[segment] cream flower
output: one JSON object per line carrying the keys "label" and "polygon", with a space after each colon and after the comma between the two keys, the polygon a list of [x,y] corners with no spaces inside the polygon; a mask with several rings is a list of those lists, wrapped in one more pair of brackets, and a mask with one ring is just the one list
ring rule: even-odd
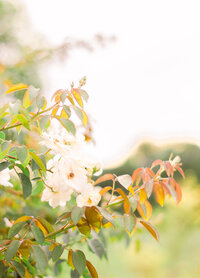
{"label": "cream flower", "polygon": [[45,146],[53,151],[57,154],[59,154],[63,156],[72,157],[76,159],[79,159],[81,155],[80,153],[81,153],[82,146],[84,143],[84,138],[82,134],[81,134],[74,136],[63,129],[60,130],[62,131],[56,132],[59,130],[55,129],[55,131],[47,133],[45,132],[43,133],[40,144]]}
{"label": "cream flower", "polygon": [[10,178],[10,172],[8,168],[5,169],[0,172],[0,184],[7,187],[9,186],[12,187],[14,186],[9,182]]}
{"label": "cream flower", "polygon": [[172,166],[175,166],[180,163],[181,159],[180,156],[176,156],[173,160],[170,160]]}
{"label": "cream flower", "polygon": [[101,196],[99,192],[99,188],[95,187],[94,187],[90,184],[88,184],[87,190],[86,190],[79,195],[78,195],[76,199],[77,205],[78,207],[89,206],[89,207],[98,205],[101,199]]}
{"label": "cream flower", "polygon": [[47,167],[50,171],[47,171],[46,177],[46,181],[47,187],[43,192],[42,197],[42,201],[48,201],[52,207],[61,206],[65,206],[66,202],[70,200],[71,194],[74,192],[80,192],[84,191],[87,187],[88,181],[87,175],[87,171],[75,160],[71,158],[67,159],[63,157],[57,156],[48,162]]}
{"label": "cream flower", "polygon": [[72,191],[71,189],[65,190],[54,191],[48,187],[44,189],[41,200],[49,202],[50,206],[52,206],[54,208],[58,206],[65,206],[67,201],[69,201],[71,198]]}

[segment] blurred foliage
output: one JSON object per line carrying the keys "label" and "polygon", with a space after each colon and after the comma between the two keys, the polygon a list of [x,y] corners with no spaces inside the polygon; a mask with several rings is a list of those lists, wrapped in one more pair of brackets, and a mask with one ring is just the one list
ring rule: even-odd
{"label": "blurred foliage", "polygon": [[149,167],[153,161],[157,159],[167,160],[172,152],[175,156],[177,155],[181,157],[181,160],[183,165],[183,169],[187,177],[192,173],[197,177],[199,183],[200,181],[200,173],[199,169],[200,161],[200,149],[198,145],[190,143],[173,143],[159,146],[150,142],[145,142],[140,144],[138,148],[131,154],[129,156],[122,164],[117,167],[112,168],[105,171],[106,173],[111,171],[117,175],[127,173],[131,175],[133,170],[139,167]]}
{"label": "blurred foliage", "polygon": [[13,83],[25,82],[29,84],[32,84],[37,87],[41,87],[42,83],[39,74],[39,68],[40,64],[38,63],[44,56],[43,50],[41,49],[45,47],[45,43],[37,33],[32,31],[29,23],[27,15],[25,13],[23,7],[18,0],[17,2],[0,0],[0,89],[5,91],[4,86],[6,81],[8,80]]}
{"label": "blurred foliage", "polygon": [[196,278],[200,277],[200,267],[199,263],[200,251],[199,247],[200,243],[200,183],[200,173],[199,169],[200,161],[200,149],[196,144],[188,143],[175,143],[159,146],[155,145],[151,142],[146,142],[140,144],[133,154],[129,156],[123,164],[115,168],[106,171],[117,174],[127,173],[131,174],[133,169],[144,165],[147,166],[156,159],[160,158],[164,160],[173,152],[181,157],[186,178],[181,184],[183,195],[182,201],[177,208],[172,200],[168,200],[162,210],[154,201],[154,214],[152,218],[152,223],[156,225],[161,234],[160,244],[155,245],[152,238],[146,233],[135,232],[131,244],[127,249],[123,248],[127,241],[113,243],[111,247],[108,244],[108,252],[109,262],[101,262],[97,259],[93,261],[98,269],[100,269],[100,276],[106,278],[121,278],[121,272],[125,278],[170,278],[188,278],[186,277]]}
{"label": "blurred foliage", "polygon": [[37,88],[42,88],[43,84],[40,72],[41,64],[50,61],[54,56],[63,63],[69,55],[71,50],[78,49],[83,49],[90,52],[95,50],[98,46],[103,47],[116,40],[114,36],[104,36],[100,34],[95,34],[91,40],[86,40],[79,38],[66,38],[61,44],[56,46],[49,42],[46,37],[32,29],[26,10],[22,3],[18,0],[13,1],[11,0],[0,0],[0,91],[5,91],[5,85],[10,85],[10,83],[16,84],[21,82],[30,85],[32,85]]}
{"label": "blurred foliage", "polygon": [[[155,242],[147,232],[142,233],[139,228],[135,233],[130,247],[125,249],[121,240],[126,244],[131,242],[129,236],[119,229],[112,229],[108,237],[112,243],[112,247],[106,244],[105,239],[105,235],[100,235],[108,251],[109,261],[101,261],[85,249],[88,259],[93,261],[99,272],[101,277],[117,278],[123,276],[127,278],[137,277],[140,278],[147,277],[172,278],[176,277],[181,278],[192,277],[196,278],[200,277],[200,269],[198,260],[200,256],[200,252],[198,247],[200,243],[199,237],[200,227],[200,207],[199,202],[200,192],[199,188],[200,180],[200,173],[199,169],[200,161],[200,148],[194,144],[172,144],[167,146],[161,147],[148,143],[143,143],[123,164],[118,167],[104,171],[114,173],[117,175],[127,174],[131,175],[134,169],[145,166],[149,167],[154,160],[158,159],[167,160],[172,152],[176,155],[180,155],[183,163],[183,169],[186,175],[186,179],[183,185],[183,201],[176,210],[175,205],[169,200],[163,211],[154,201],[155,214],[151,222],[156,225],[160,231],[161,235],[161,245],[155,245]],[[0,90],[5,92],[5,86],[11,83],[17,83],[21,82],[34,85],[36,87],[42,87],[42,83],[39,72],[41,62],[48,60],[55,54],[59,54],[60,58],[66,55],[70,49],[80,47],[90,51],[93,50],[91,43],[87,43],[81,40],[68,42],[56,48],[49,47],[47,41],[31,29],[27,15],[19,1],[0,0]],[[5,234],[8,230],[3,219],[6,213],[8,219],[16,219],[22,215],[31,215],[35,217],[39,215],[51,223],[55,222],[59,214],[63,212],[62,209],[50,209],[46,203],[42,203],[38,197],[40,193],[41,189],[37,181],[34,185],[32,197],[24,201],[21,196],[16,195],[15,199],[10,198],[10,194],[5,192],[1,192],[0,199],[1,206],[0,215],[0,233]],[[102,36],[98,35],[95,41],[103,45],[105,40]],[[19,190],[19,184],[16,180],[15,188]],[[63,278],[67,276],[65,271]],[[73,239],[73,232],[70,237]]]}

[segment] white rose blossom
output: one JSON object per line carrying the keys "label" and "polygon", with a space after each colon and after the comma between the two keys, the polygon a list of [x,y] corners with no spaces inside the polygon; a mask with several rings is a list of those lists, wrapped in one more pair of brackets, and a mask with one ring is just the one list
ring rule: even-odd
{"label": "white rose blossom", "polygon": [[69,201],[71,199],[71,195],[73,191],[70,189],[68,189],[64,190],[60,189],[56,191],[53,190],[53,188],[50,188],[46,187],[43,192],[41,200],[44,201],[48,201],[51,207],[52,206],[54,208],[58,206],[65,206],[67,201]]}
{"label": "white rose blossom", "polygon": [[77,196],[77,201],[80,206],[86,205],[90,206],[95,205],[100,201],[101,197],[98,190],[94,188],[91,184],[88,184],[89,176],[90,178],[93,174],[97,175],[102,172],[101,165],[93,160],[86,158],[82,151],[83,147],[85,143],[82,135],[76,136],[76,137],[62,130],[62,132],[56,135],[52,133],[51,134],[43,133],[42,140],[41,144],[52,150],[56,155],[47,164],[46,185],[42,195],[42,201],[48,201],[52,207],[60,206],[64,206],[70,199],[73,192],[81,194]]}
{"label": "white rose blossom", "polygon": [[87,190],[86,190],[79,195],[78,196],[76,199],[77,205],[78,207],[89,206],[97,206],[101,199],[101,196],[99,192],[100,191],[99,187],[95,187],[91,184],[88,184]]}
{"label": "white rose blossom", "polygon": [[10,178],[10,173],[9,168],[7,168],[3,170],[0,172],[0,184],[7,187],[13,187],[13,185],[9,182]]}

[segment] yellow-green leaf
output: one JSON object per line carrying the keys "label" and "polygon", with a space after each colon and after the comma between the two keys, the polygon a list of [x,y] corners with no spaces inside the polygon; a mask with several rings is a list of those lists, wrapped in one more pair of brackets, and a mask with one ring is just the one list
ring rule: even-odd
{"label": "yellow-green leaf", "polygon": [[41,159],[38,155],[31,151],[29,151],[29,153],[33,159],[44,172],[46,171],[46,169]]}
{"label": "yellow-green leaf", "polygon": [[27,120],[24,115],[20,114],[19,114],[15,116],[18,121],[27,129],[30,131],[30,125],[28,121]]}
{"label": "yellow-green leaf", "polygon": [[132,235],[134,232],[136,228],[137,222],[137,220],[134,214],[124,214],[123,217],[124,224],[125,228],[129,235]]}
{"label": "yellow-green leaf", "polygon": [[76,101],[80,106],[81,107],[83,108],[83,102],[81,96],[78,91],[77,89],[73,89],[71,92],[74,97]]}
{"label": "yellow-green leaf", "polygon": [[22,90],[29,88],[27,87],[29,86],[23,83],[19,83],[15,85],[14,85],[7,90],[6,93],[6,94]]}

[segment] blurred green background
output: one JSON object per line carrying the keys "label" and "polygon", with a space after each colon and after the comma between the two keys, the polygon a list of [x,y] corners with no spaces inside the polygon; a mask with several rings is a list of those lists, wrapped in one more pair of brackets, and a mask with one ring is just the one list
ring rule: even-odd
{"label": "blurred green background", "polygon": [[[153,161],[157,159],[167,160],[172,152],[176,155],[180,155],[185,173],[185,180],[179,179],[183,192],[183,201],[177,206],[169,198],[162,209],[153,201],[153,214],[150,222],[156,226],[160,234],[160,241],[159,245],[146,231],[137,230],[131,239],[125,236],[116,235],[113,229],[110,242],[107,247],[108,255],[108,261],[99,259],[92,254],[88,252],[87,257],[93,261],[101,278],[130,278],[135,277],[141,278],[145,277],[154,278],[186,278],[191,277],[196,278],[200,277],[200,264],[199,262],[200,254],[200,149],[196,144],[188,143],[177,143],[159,146],[154,145],[153,142],[143,142],[139,146],[122,164],[117,167],[104,171],[114,173],[117,175],[128,174],[132,174],[133,170],[139,167],[150,166]],[[54,52],[53,50],[41,36],[32,32],[29,26],[25,11],[22,6],[16,5],[13,2],[0,0],[0,86],[1,92],[3,92],[7,82],[24,82],[38,87],[42,87],[42,81],[39,73],[41,64],[45,61],[50,61]],[[17,26],[24,26],[24,33],[31,32],[31,36],[37,39],[37,43],[33,45],[29,36],[23,36],[17,32]],[[55,213],[49,216],[49,220],[56,218],[56,209]],[[24,210],[31,211],[32,207],[30,203]],[[10,198],[2,197],[6,205]],[[47,208],[47,211],[42,211],[44,215],[49,213]],[[16,209],[19,208],[17,202],[14,205]],[[41,207],[38,207],[38,213],[41,212]],[[8,215],[13,213],[7,211]],[[61,277],[67,277],[66,274]]]}

